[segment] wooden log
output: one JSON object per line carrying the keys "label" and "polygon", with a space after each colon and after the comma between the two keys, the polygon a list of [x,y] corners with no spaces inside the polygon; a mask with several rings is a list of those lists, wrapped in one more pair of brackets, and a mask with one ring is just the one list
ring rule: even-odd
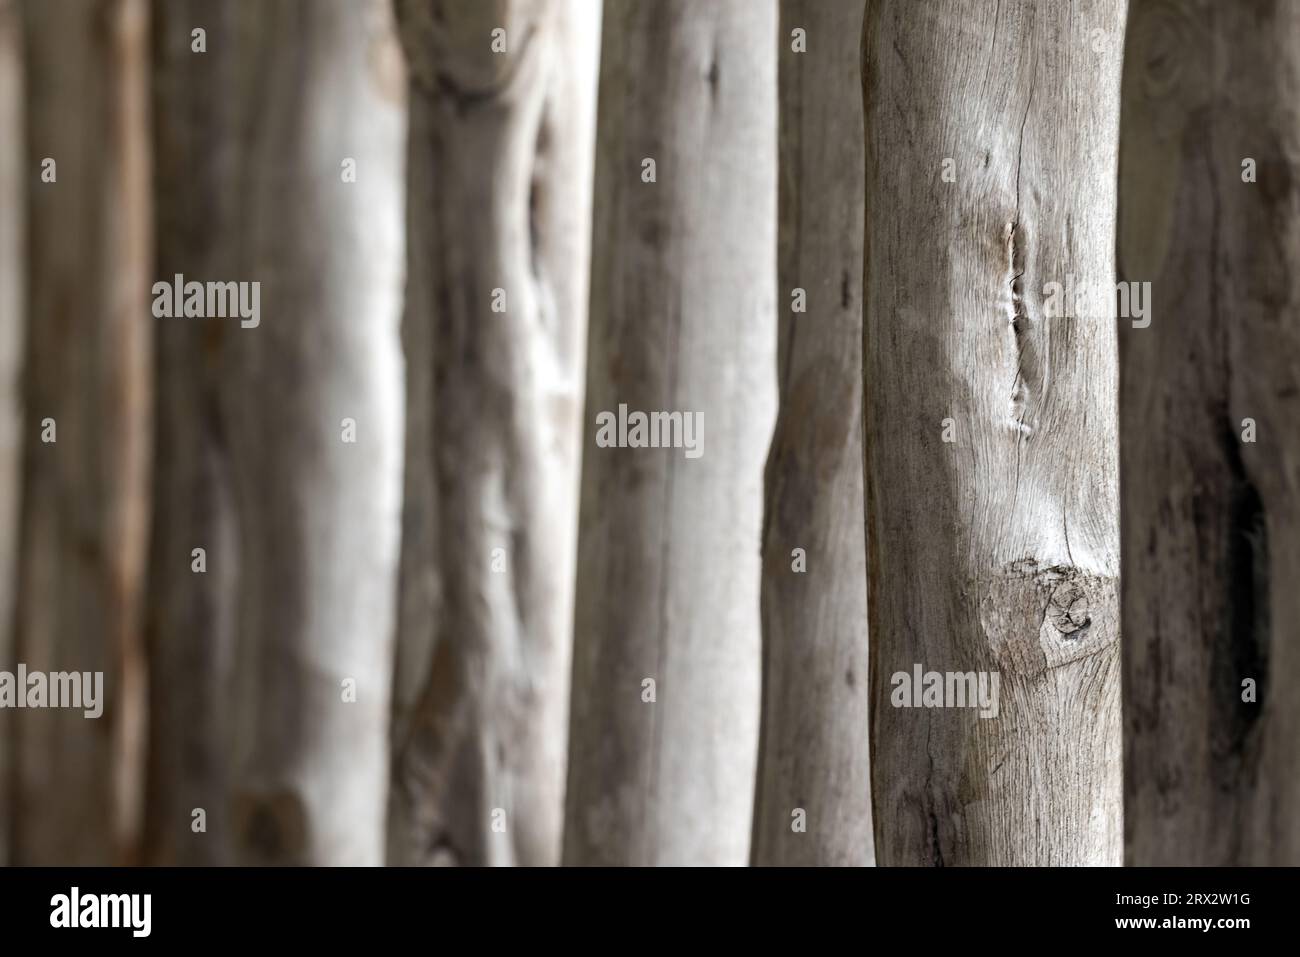
{"label": "wooden log", "polygon": [[752,857],[754,864],[805,866],[830,864],[865,865],[874,861],[870,811],[866,582],[861,428],[863,196],[862,100],[858,76],[864,2],[782,0],[779,39],[780,113],[778,287],[778,371],[780,406],[767,464],[762,583],[763,646],[762,713]]}
{"label": "wooden log", "polygon": [[[863,36],[866,173],[864,360],[873,807],[877,861],[883,865],[1116,865],[1121,852],[1115,334],[1109,296],[1098,314],[1048,316],[1049,282],[1113,291],[1114,190],[1122,1],[1104,0],[1088,7],[1021,0],[872,0]],[[999,681],[996,709],[957,706],[955,682],[946,707],[900,707],[916,669]]]}
{"label": "wooden log", "polygon": [[[12,669],[14,663],[13,612],[17,581],[18,535],[22,466],[22,364],[24,337],[24,263],[26,189],[23,123],[24,117],[21,25],[17,0],[0,0],[0,205],[6,212],[0,219],[0,669]],[[12,712],[0,711],[0,867],[9,862],[12,744]]]}
{"label": "wooden log", "polygon": [[151,245],[147,111],[148,11],[145,1],[34,0],[23,4],[27,102],[26,151],[22,177],[28,191],[24,459],[15,657],[31,672],[102,672],[102,715],[89,720],[82,709],[32,709],[16,712],[12,860],[19,864],[104,865],[129,861],[139,824],[144,714],[140,610],[147,531],[151,322],[147,290]]}
{"label": "wooden log", "polygon": [[464,3],[459,0],[414,0],[400,4],[402,36],[411,66],[411,103],[408,293],[404,333],[408,367],[408,452],[389,846],[389,861],[406,864],[545,865],[559,862],[563,806],[586,317],[599,5],[588,0]]}
{"label": "wooden log", "polygon": [[240,63],[230,95],[238,117],[235,227],[226,237],[234,251],[237,274],[215,278],[260,283],[260,318],[254,327],[226,319],[206,319],[223,330],[221,416],[238,514],[238,641],[233,668],[233,761],[229,801],[234,858],[239,863],[371,865],[383,863],[389,764],[388,738],[400,524],[403,425],[400,323],[404,251],[402,147],[406,131],[405,82],[390,6],[383,0],[239,0],[234,40]]}
{"label": "wooden log", "polygon": [[1225,4],[1192,0],[1133,0],[1129,13],[1120,145],[1118,269],[1121,281],[1150,284],[1152,308],[1145,325],[1120,320],[1126,862],[1135,865],[1300,865],[1300,701],[1293,692],[1300,670],[1294,623],[1300,616],[1300,427],[1300,121],[1300,5],[1286,0]]}
{"label": "wooden log", "polygon": [[[597,143],[592,286],[564,861],[573,864],[743,864],[748,862],[759,709],[759,592],[763,462],[775,411],[776,4],[767,0],[637,2],[621,0],[605,4]],[[681,413],[676,447],[607,447],[615,435],[597,428],[614,415],[631,426],[633,413]],[[700,432],[686,436],[686,413]]]}

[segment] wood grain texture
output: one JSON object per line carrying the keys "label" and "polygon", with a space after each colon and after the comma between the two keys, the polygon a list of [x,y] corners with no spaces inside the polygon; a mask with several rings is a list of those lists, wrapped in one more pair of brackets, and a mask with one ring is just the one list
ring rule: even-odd
{"label": "wood grain texture", "polygon": [[[408,162],[410,245],[404,339],[408,363],[408,448],[399,658],[395,694],[393,787],[390,800],[389,861],[402,864],[551,865],[559,862],[562,824],[588,276],[599,3],[583,0],[465,4],[456,0],[416,0],[399,5],[402,34],[411,68],[412,124]],[[504,29],[504,51],[492,51],[493,29]]]}
{"label": "wood grain texture", "polygon": [[[866,177],[864,357],[871,681],[872,789],[877,861],[883,865],[1059,865],[1119,863],[1121,852],[1115,335],[1112,315],[1046,317],[1046,284],[1068,279],[1113,288],[1114,185],[1123,2],[1110,0],[1077,5],[1010,0],[872,0],[863,31]],[[898,708],[891,706],[892,676],[918,665],[931,671],[999,673],[999,714],[984,720],[971,708]],[[955,183],[943,181],[943,159],[954,160]],[[951,419],[953,442],[943,441],[945,419]]]}
{"label": "wood grain texture", "polygon": [[[767,463],[762,582],[763,656],[761,728],[752,854],[755,865],[870,865],[874,860],[870,810],[866,579],[861,428],[861,359],[864,178],[859,44],[865,3],[860,0],[781,0],[779,37],[778,370],[780,405]],[[794,313],[791,292],[797,288],[807,293],[806,313]],[[807,571],[794,572],[793,548],[803,550]],[[806,53],[793,50],[792,31],[803,29]],[[795,809],[805,812],[796,831]]]}
{"label": "wood grain texture", "polygon": [[[11,829],[12,860],[20,864],[103,865],[128,860],[138,821],[142,697],[139,607],[147,529],[150,316],[147,277],[151,252],[147,115],[147,6],[144,0],[41,0],[23,4],[27,107],[24,179],[28,197],[24,463],[15,657],[31,671],[103,672],[104,713],[94,720],[75,709],[24,710],[14,713],[16,760]],[[57,442],[42,442],[42,419],[55,419]],[[56,182],[41,182],[42,161],[55,159]]]}
{"label": "wood grain texture", "polygon": [[[0,670],[12,671],[15,665],[13,638],[13,610],[17,580],[18,530],[23,448],[21,363],[24,350],[24,275],[26,159],[23,150],[24,92],[21,49],[21,24],[17,0],[0,0],[0,211],[0,342]],[[12,744],[12,712],[0,709],[0,867],[9,863]]]}
{"label": "wood grain texture", "polygon": [[[382,864],[389,763],[388,733],[400,523],[403,417],[400,341],[404,199],[405,85],[391,10],[386,0],[239,0],[232,46],[240,64],[223,95],[233,98],[239,126],[231,244],[237,274],[226,278],[261,282],[261,324],[249,330],[226,318],[193,323],[190,334],[203,336],[209,323],[224,324],[221,412],[238,522],[238,634],[229,722],[236,737],[229,810],[237,863],[363,865]],[[342,180],[344,158],[356,160],[355,183]],[[355,420],[355,444],[343,441],[343,419]],[[344,700],[343,682],[355,681],[355,701]]]}
{"label": "wood grain texture", "polygon": [[[237,520],[227,422],[221,412],[221,395],[237,372],[228,365],[229,342],[238,335],[256,335],[227,320],[161,319],[155,324],[155,450],[146,637],[150,671],[144,860],[154,865],[212,865],[233,863],[227,800],[230,783],[230,690],[239,599]],[[177,273],[202,282],[239,279],[238,247],[231,239],[237,224],[240,145],[237,99],[216,92],[231,89],[242,65],[235,33],[235,5],[194,0],[155,0],[153,7],[153,131],[157,278],[170,282]],[[192,29],[205,29],[208,53],[192,52]],[[194,833],[192,813],[200,807],[206,813],[206,833]],[[193,571],[193,549],[204,548],[206,572]]]}
{"label": "wood grain texture", "polygon": [[[1154,304],[1149,328],[1120,328],[1121,450],[1123,501],[1126,860],[1133,865],[1300,865],[1300,701],[1294,691],[1300,672],[1295,623],[1300,617],[1300,428],[1300,5],[1284,0],[1233,3],[1132,0],[1123,89],[1119,194],[1118,271],[1125,280],[1151,283]],[[1253,183],[1243,177],[1243,160],[1255,162]],[[1244,441],[1246,418],[1254,421],[1255,442]],[[1245,680],[1254,681],[1254,700],[1245,700]]]}
{"label": "wood grain texture", "polygon": [[[569,764],[564,861],[571,864],[745,864],[748,858],[758,725],[760,543],[763,463],[775,411],[776,4],[751,0],[643,3],[621,0],[605,3],[596,166],[596,198]],[[689,411],[703,418],[703,455],[688,459],[681,448],[600,448],[595,444],[596,416],[621,404],[638,411]],[[656,182],[642,181],[643,159],[656,160]],[[642,701],[644,679],[655,680],[655,702]]]}

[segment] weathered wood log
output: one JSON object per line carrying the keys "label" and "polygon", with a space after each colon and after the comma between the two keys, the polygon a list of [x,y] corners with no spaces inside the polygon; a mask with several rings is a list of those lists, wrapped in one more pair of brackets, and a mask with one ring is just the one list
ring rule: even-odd
{"label": "weathered wood log", "polygon": [[[22,402],[21,365],[24,337],[24,266],[26,187],[23,125],[24,115],[20,20],[17,0],[0,0],[0,207],[4,212],[0,219],[0,669],[12,670],[14,664],[13,609],[17,579],[18,531],[22,465]],[[12,712],[0,710],[0,867],[9,862],[9,834],[13,823],[10,815],[12,747]]]}
{"label": "weathered wood log", "polygon": [[[403,421],[400,340],[404,202],[405,81],[390,8],[386,0],[239,0],[232,49],[219,54],[240,57],[229,89],[239,123],[232,182],[234,228],[226,233],[236,275],[195,278],[260,282],[260,317],[254,327],[226,319],[157,321],[190,323],[190,335],[223,335],[219,412],[238,515],[238,645],[235,653],[230,821],[236,862],[281,864],[381,864],[384,859],[384,826],[389,767],[388,733],[400,523]],[[188,564],[187,551],[169,559]]]}
{"label": "weathered wood log", "polygon": [[861,429],[863,194],[862,99],[858,76],[863,1],[782,0],[779,36],[779,112],[778,371],[780,406],[767,464],[762,583],[763,653],[761,737],[753,833],[752,862],[773,865],[871,864],[874,858],[870,816],[866,582]]}
{"label": "weathered wood log", "polygon": [[34,0],[23,4],[27,113],[23,182],[28,192],[24,460],[15,658],[31,672],[101,672],[104,701],[100,718],[87,718],[82,708],[16,711],[12,860],[20,864],[103,865],[128,860],[138,827],[143,710],[139,610],[147,529],[150,394],[148,273],[151,254],[147,112],[148,13],[146,0]]}
{"label": "weathered wood log", "polygon": [[[230,687],[239,603],[237,518],[221,395],[229,386],[225,346],[231,336],[254,334],[217,319],[196,320],[155,320],[155,450],[146,637],[150,672],[144,858],[151,865],[209,865],[233,863],[227,797],[230,781]],[[235,98],[222,93],[233,88],[242,62],[234,28],[236,6],[196,0],[153,0],[153,107],[156,258],[155,276],[169,282],[177,273],[202,281],[234,280],[240,273],[236,242],[240,134]],[[203,53],[195,51],[195,29],[202,29]]]}
{"label": "weathered wood log", "polygon": [[[866,173],[864,356],[873,810],[878,864],[1118,864],[1121,856],[1115,332],[1113,322],[1114,183],[1123,2],[1104,0],[1088,7],[1017,0],[872,0],[863,36]],[[916,669],[999,680],[996,708],[957,707],[955,683],[946,707],[901,707]],[[1068,282],[1105,293],[1099,313],[1048,316],[1049,284]]]}
{"label": "weathered wood log", "polygon": [[408,864],[557,864],[562,826],[586,318],[599,4],[584,0],[466,3],[455,0],[410,0],[399,5],[402,36],[411,66],[411,104],[408,293],[403,336],[408,363],[408,438],[399,649],[394,720],[394,781],[390,800],[389,861]]}
{"label": "weathered wood log", "polygon": [[[776,5],[768,0],[618,2],[605,3],[596,163],[596,194],[569,767],[564,860],[572,864],[743,864],[748,861],[759,704],[759,592],[763,462],[775,411]],[[668,448],[610,447],[614,429],[597,429],[623,406],[634,412],[682,413]],[[687,436],[687,414],[698,431]]]}
{"label": "weathered wood log", "polygon": [[1133,865],[1300,865],[1300,701],[1294,692],[1300,673],[1295,627],[1300,608],[1300,285],[1300,4],[1285,0],[1227,4],[1196,0],[1132,0],[1128,24],[1120,143],[1118,270],[1122,281],[1151,284],[1150,325],[1120,324],[1124,643],[1126,858]]}

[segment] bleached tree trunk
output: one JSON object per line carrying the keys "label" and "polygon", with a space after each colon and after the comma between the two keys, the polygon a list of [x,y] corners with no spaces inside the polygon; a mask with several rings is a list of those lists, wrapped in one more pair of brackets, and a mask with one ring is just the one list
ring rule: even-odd
{"label": "bleached tree trunk", "polygon": [[[21,26],[17,0],[0,0],[0,209],[4,209],[0,219],[0,670],[14,670],[13,607],[17,577],[18,518],[21,483],[22,433],[21,361],[23,353],[24,273],[26,158],[23,152],[23,93],[21,47]],[[0,867],[8,863],[11,820],[12,711],[0,709]]]}
{"label": "bleached tree trunk", "polygon": [[[862,36],[866,120],[866,226],[864,339],[873,809],[878,864],[1117,865],[1121,856],[1115,356],[1112,247],[1122,0],[1077,6],[1024,0],[872,0]],[[987,673],[999,677],[996,718],[971,707],[905,708],[894,675],[923,671]],[[1096,295],[1064,316],[1046,316],[1051,284],[1071,279]]]}
{"label": "bleached tree trunk", "polygon": [[1121,281],[1150,284],[1152,308],[1146,328],[1120,322],[1121,447],[1123,506],[1126,858],[1133,865],[1300,865],[1300,703],[1295,694],[1300,668],[1294,623],[1300,618],[1300,427],[1300,121],[1300,5],[1287,0],[1234,4],[1132,0],[1126,49],[1120,158],[1118,266]]}
{"label": "bleached tree trunk", "polygon": [[[600,79],[591,324],[580,523],[574,669],[564,858],[570,864],[744,864],[748,859],[759,706],[759,593],[763,463],[775,411],[776,4],[751,0],[640,2],[606,2]],[[630,411],[691,413],[699,424],[695,450],[596,446],[597,418],[622,404]]]}
{"label": "bleached tree trunk", "polygon": [[109,864],[129,853],[138,819],[142,701],[138,618],[147,521],[150,311],[147,284],[150,252],[149,177],[147,122],[147,4],[142,0],[34,0],[23,4],[27,103],[26,148],[22,175],[28,191],[27,341],[25,364],[24,476],[15,658],[31,671],[103,672],[103,715],[85,718],[83,709],[32,709],[15,712],[17,755],[11,854],[16,864]]}
{"label": "bleached tree trunk", "polygon": [[404,0],[398,6],[411,74],[408,294],[404,332],[408,369],[408,452],[389,860],[407,864],[555,864],[560,860],[586,319],[595,87],[601,5],[593,0],[469,3],[453,0]]}
{"label": "bleached tree trunk", "polygon": [[[238,604],[238,541],[229,452],[229,424],[222,416],[221,397],[238,371],[227,357],[231,339],[261,332],[227,327],[224,320],[185,321],[156,320],[156,414],[152,528],[146,632],[150,669],[144,860],[151,864],[211,865],[232,863],[227,801],[229,774],[230,681]],[[157,254],[155,276],[168,282],[178,273],[201,281],[237,279],[239,272],[235,231],[240,145],[235,98],[223,93],[232,89],[243,65],[234,30],[235,4],[196,0],[154,0],[153,115]],[[194,51],[194,29],[203,29],[204,54]]]}
{"label": "bleached tree trunk", "polygon": [[[229,235],[235,274],[210,278],[260,282],[260,325],[246,329],[233,319],[182,320],[192,337],[221,337],[221,426],[228,451],[238,523],[238,645],[234,662],[236,746],[230,809],[236,860],[247,863],[378,864],[383,861],[404,416],[399,328],[403,257],[405,82],[389,5],[385,0],[239,0],[233,49],[204,54],[239,56],[239,67],[214,97],[231,97],[240,123],[232,183],[235,230]],[[229,259],[199,255],[198,262],[225,265]],[[231,559],[209,552],[210,568]],[[188,568],[189,553],[167,556]]]}
{"label": "bleached tree trunk", "polygon": [[863,0],[782,0],[779,36],[779,115],[778,368],[780,406],[767,464],[762,587],[763,644],[762,715],[752,853],[753,863],[776,865],[863,865],[873,863],[869,784],[867,621],[861,428],[861,368],[863,213],[863,115],[859,71]]}

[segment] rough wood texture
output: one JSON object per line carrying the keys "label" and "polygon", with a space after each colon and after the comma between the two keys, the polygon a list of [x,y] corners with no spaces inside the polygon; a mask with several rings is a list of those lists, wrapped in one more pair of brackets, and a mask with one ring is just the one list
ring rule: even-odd
{"label": "rough wood texture", "polygon": [[[1123,504],[1126,858],[1133,865],[1300,865],[1300,697],[1300,651],[1294,631],[1300,616],[1300,306],[1300,4],[1284,0],[1232,3],[1133,0],[1128,27],[1121,135],[1118,268],[1122,280],[1152,282],[1154,307],[1149,328],[1120,328]],[[1243,182],[1243,160],[1255,161],[1254,182]],[[1255,442],[1242,441],[1247,418],[1254,421]],[[1243,700],[1245,679],[1255,682],[1254,701]]]}
{"label": "rough wood texture", "polygon": [[[403,412],[399,329],[403,244],[405,81],[388,3],[383,0],[240,0],[233,51],[241,60],[228,90],[239,116],[238,166],[233,185],[236,230],[228,236],[237,264],[233,279],[261,282],[261,323],[250,330],[229,319],[182,320],[196,337],[217,326],[226,340],[221,412],[238,514],[239,634],[234,666],[236,750],[230,809],[236,860],[249,864],[380,864],[384,858],[384,823],[388,776],[388,731],[401,491]],[[356,182],[343,182],[343,159],[356,160]],[[343,419],[355,420],[355,443],[343,442]],[[344,700],[345,680],[355,680],[355,701]]]}
{"label": "rough wood texture", "polygon": [[[258,334],[220,320],[156,319],[156,407],[152,529],[146,633],[150,669],[144,860],[151,864],[207,865],[232,863],[226,795],[229,787],[229,691],[238,601],[237,548],[228,429],[221,412],[221,397],[234,371],[225,357],[232,337]],[[232,89],[241,62],[234,44],[234,6],[198,0],[155,0],[153,7],[153,113],[157,255],[154,276],[168,281],[178,273],[200,281],[236,280],[239,271],[232,231],[237,228],[239,134],[234,98],[217,92]],[[205,29],[208,53],[192,52],[192,29]],[[206,813],[206,833],[194,833],[192,813],[198,807]],[[206,573],[192,571],[194,548],[205,549]]]}
{"label": "rough wood texture", "polygon": [[[748,860],[759,704],[759,593],[763,463],[775,412],[776,5],[768,0],[618,2],[605,3],[598,130],[591,328],[580,525],[572,709],[564,858],[570,864],[744,864]],[[702,417],[703,456],[687,459],[682,448],[600,448],[595,444],[596,416],[622,403],[631,410],[691,412]],[[642,182],[642,161],[655,159],[657,182]],[[642,699],[646,678],[656,681],[654,703]]]}
{"label": "rough wood texture", "polygon": [[[1117,864],[1121,857],[1115,333],[1112,314],[1052,319],[1044,314],[1045,284],[1068,279],[1113,288],[1114,183],[1123,4],[1118,0],[1076,5],[1012,0],[873,0],[869,5],[862,41],[866,122],[865,378],[873,803],[877,861],[883,865],[957,864],[1026,865]],[[983,720],[970,708],[904,709],[891,706],[892,676],[918,665],[936,671],[1000,673],[999,714]],[[944,158],[953,158],[956,182],[943,181]],[[1110,41],[1098,53],[1093,29]],[[947,417],[955,442],[942,441]]]}
{"label": "rough wood texture", "polygon": [[[0,670],[14,670],[13,607],[17,577],[18,524],[22,452],[21,360],[23,355],[24,277],[25,176],[26,158],[23,152],[23,92],[19,12],[16,0],[0,0],[0,413]],[[0,709],[0,867],[9,862],[9,831],[11,792],[12,712]]]}
{"label": "rough wood texture", "polygon": [[[403,39],[411,66],[412,130],[408,159],[410,248],[404,338],[408,363],[408,451],[399,656],[395,696],[395,764],[390,809],[390,862],[407,864],[542,865],[559,863],[562,822],[586,313],[599,4],[590,0],[466,3],[457,0],[416,0],[398,5]],[[504,29],[505,51],[494,53],[492,30]]]}
{"label": "rough wood texture", "polygon": [[[11,830],[13,861],[20,864],[101,865],[123,860],[133,842],[138,816],[138,745],[142,715],[138,614],[147,525],[150,306],[147,283],[150,254],[147,135],[147,7],[144,0],[34,0],[23,4],[28,105],[24,178],[28,193],[28,329],[24,367],[26,421],[15,658],[33,671],[103,672],[104,714],[92,720],[76,709],[25,710],[14,713],[17,764]],[[57,442],[42,443],[42,419],[56,420]],[[56,160],[57,182],[41,182],[42,160]]]}
{"label": "rough wood texture", "polygon": [[[859,44],[864,8],[863,0],[782,0],[779,36],[780,117],[778,283],[778,371],[780,406],[767,464],[762,591],[763,638],[762,717],[751,860],[764,865],[867,865],[873,862],[869,783],[866,569],[861,441],[861,363],[863,211],[863,150]],[[793,312],[791,292],[798,287],[807,293],[806,313]],[[792,50],[792,30],[803,29],[807,52]],[[805,550],[806,572],[793,571],[794,548]],[[796,830],[795,809],[805,812]]]}

